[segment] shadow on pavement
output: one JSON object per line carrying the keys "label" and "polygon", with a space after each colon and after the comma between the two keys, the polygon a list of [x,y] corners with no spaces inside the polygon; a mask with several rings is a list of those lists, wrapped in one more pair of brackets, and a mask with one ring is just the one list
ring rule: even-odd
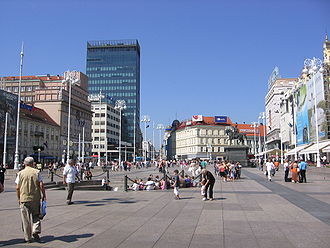
{"label": "shadow on pavement", "polygon": [[[41,236],[41,242],[34,242],[30,244],[33,245],[33,243],[45,243],[50,242],[55,240],[59,240],[64,242],[69,243],[77,241],[82,238],[89,238],[93,236],[95,234],[89,233],[85,234],[71,235],[59,236],[58,237],[49,235],[47,236]],[[0,241],[0,247],[9,246],[11,245],[24,244],[24,239],[13,239],[5,241]]]}

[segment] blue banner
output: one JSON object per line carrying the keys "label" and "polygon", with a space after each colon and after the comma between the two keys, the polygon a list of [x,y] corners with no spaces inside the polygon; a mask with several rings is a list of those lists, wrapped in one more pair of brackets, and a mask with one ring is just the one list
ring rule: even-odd
{"label": "blue banner", "polygon": [[227,123],[227,116],[215,116],[214,119],[215,123]]}

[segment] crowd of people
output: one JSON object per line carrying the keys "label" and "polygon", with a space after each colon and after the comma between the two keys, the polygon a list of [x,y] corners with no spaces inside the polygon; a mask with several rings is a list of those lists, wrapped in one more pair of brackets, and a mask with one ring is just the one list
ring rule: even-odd
{"label": "crowd of people", "polygon": [[[307,183],[306,174],[308,163],[302,159],[298,159],[298,160],[291,161],[289,160],[285,160],[283,164],[284,176],[284,181],[286,182],[299,183]],[[267,177],[268,181],[272,181],[272,177],[274,177],[276,173],[279,169],[280,167],[280,163],[278,160],[269,158],[265,164],[264,166],[264,163],[260,163],[259,170],[264,171],[264,175]]]}

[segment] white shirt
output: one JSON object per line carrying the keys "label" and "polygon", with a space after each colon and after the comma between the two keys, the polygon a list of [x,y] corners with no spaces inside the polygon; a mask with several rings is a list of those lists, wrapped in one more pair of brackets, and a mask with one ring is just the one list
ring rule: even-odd
{"label": "white shirt", "polygon": [[146,187],[147,185],[146,190],[153,190],[154,188],[154,182],[152,181],[148,181],[145,183]]}
{"label": "white shirt", "polygon": [[274,164],[271,162],[266,162],[266,167],[268,172],[269,171],[274,168]]}
{"label": "white shirt", "polygon": [[77,171],[75,167],[74,166],[66,165],[64,168],[63,175],[66,176],[66,183],[75,183],[75,178],[77,174]]}

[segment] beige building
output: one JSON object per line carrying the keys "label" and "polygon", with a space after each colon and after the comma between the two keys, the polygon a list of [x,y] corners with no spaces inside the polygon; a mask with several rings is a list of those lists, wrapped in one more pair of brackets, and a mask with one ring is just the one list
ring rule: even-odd
{"label": "beige building", "polygon": [[225,131],[229,123],[219,124],[215,123],[212,117],[202,117],[204,121],[198,122],[188,121],[182,122],[175,132],[175,154],[177,159],[191,159],[195,158],[208,159],[210,158],[215,159],[224,159],[226,155],[225,152],[225,146],[229,145],[228,141],[228,137]]}
{"label": "beige building", "polygon": [[55,122],[44,110],[24,104],[21,106],[20,117],[19,142],[19,148],[21,159],[27,156],[33,156],[38,162],[40,154],[41,161],[46,161],[57,160],[61,159],[62,154],[60,148],[60,126],[55,123]]}
{"label": "beige building", "polygon": [[[69,92],[69,83],[64,81],[64,76],[55,75],[57,76],[46,75],[44,76],[22,76],[21,93],[21,101],[31,104],[43,110],[54,120],[56,124],[60,126],[60,145],[59,150],[66,155],[67,144]],[[70,146],[70,155],[74,157],[78,157],[78,138],[80,133],[81,139],[84,128],[85,151],[85,155],[91,155],[91,120],[92,118],[91,105],[88,99],[88,80],[87,76],[80,72],[76,72],[76,75],[79,80],[75,85],[72,85],[71,102]],[[19,77],[2,77],[0,80],[0,88],[18,94],[18,87]]]}

